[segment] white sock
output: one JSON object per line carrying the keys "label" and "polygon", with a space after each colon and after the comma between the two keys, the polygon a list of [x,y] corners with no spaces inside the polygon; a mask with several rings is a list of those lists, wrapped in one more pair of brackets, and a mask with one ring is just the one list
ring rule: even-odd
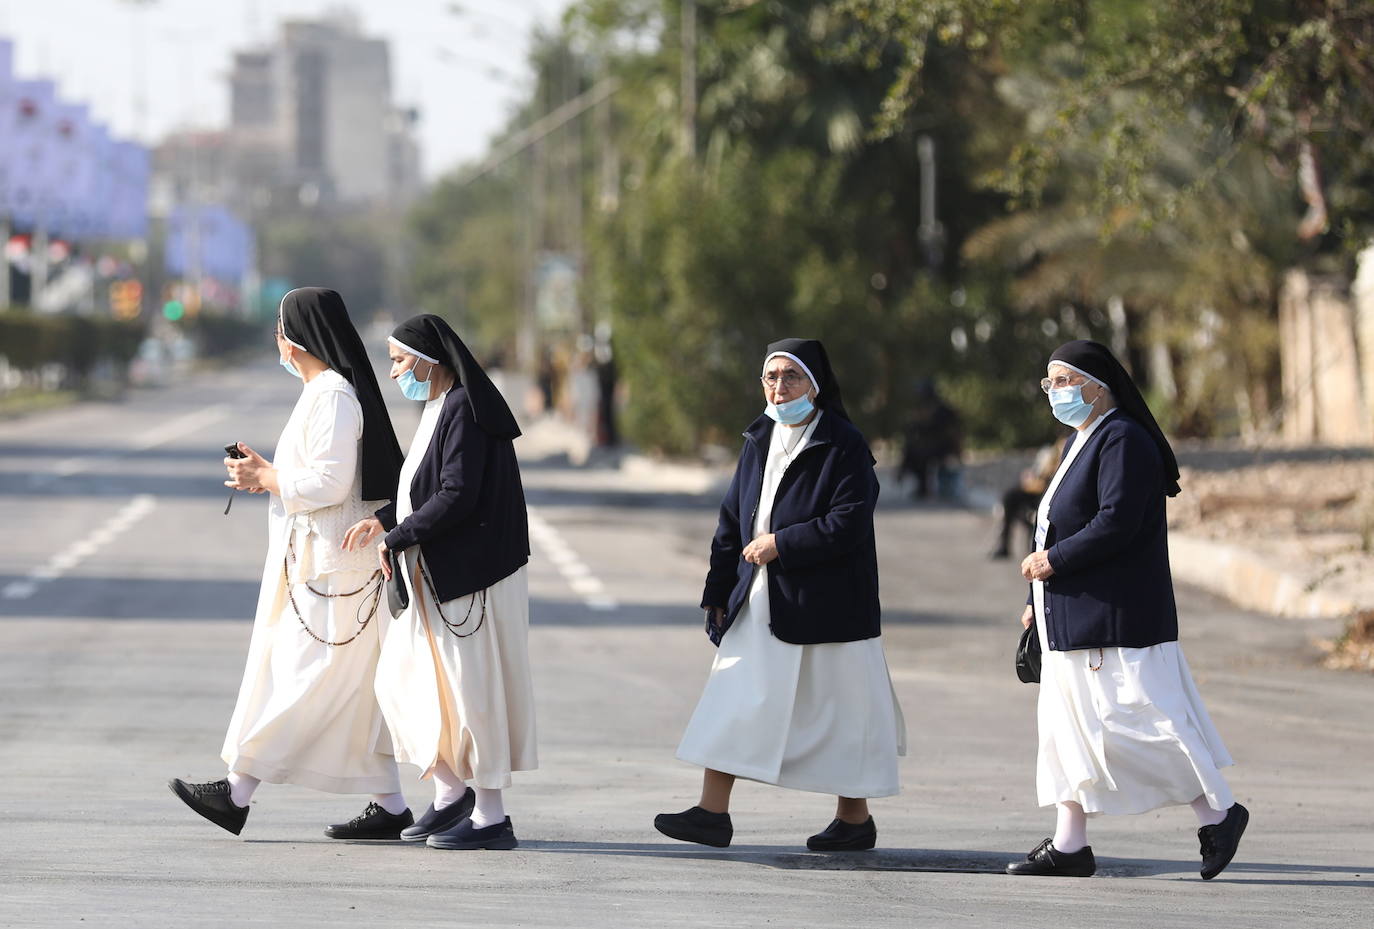
{"label": "white sock", "polygon": [[1199,822],[1200,826],[1217,825],[1224,821],[1228,811],[1219,811],[1212,808],[1209,804],[1205,795],[1199,795],[1190,805]]}
{"label": "white sock", "polygon": [[442,810],[461,799],[465,794],[467,787],[464,781],[443,761],[437,761],[431,776],[434,782],[435,792],[434,806],[436,811]]}
{"label": "white sock", "polygon": [[476,801],[474,809],[470,817],[474,827],[479,828],[503,822],[506,817],[502,797],[502,790],[492,789],[474,788],[476,796]]}
{"label": "white sock", "polygon": [[1053,848],[1057,851],[1069,854],[1082,850],[1087,844],[1086,828],[1087,818],[1080,804],[1073,802],[1057,803],[1057,821],[1055,834],[1053,838]]}
{"label": "white sock", "polygon": [[237,772],[230,771],[227,776],[230,787],[230,798],[232,803],[240,808],[248,806],[255,791],[261,782],[259,778]]}
{"label": "white sock", "polygon": [[390,814],[397,815],[405,811],[408,807],[407,803],[402,793],[393,793],[389,794],[373,794],[371,799]]}

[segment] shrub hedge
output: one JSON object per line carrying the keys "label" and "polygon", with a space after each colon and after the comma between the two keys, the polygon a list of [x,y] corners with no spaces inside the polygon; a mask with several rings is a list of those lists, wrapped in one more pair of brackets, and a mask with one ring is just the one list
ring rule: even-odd
{"label": "shrub hedge", "polygon": [[121,370],[135,356],[146,329],[143,323],[92,317],[37,314],[19,309],[0,312],[0,352],[12,367],[24,371],[34,371],[48,364],[60,364],[66,368],[68,385],[82,387],[95,367],[102,362],[111,362]]}

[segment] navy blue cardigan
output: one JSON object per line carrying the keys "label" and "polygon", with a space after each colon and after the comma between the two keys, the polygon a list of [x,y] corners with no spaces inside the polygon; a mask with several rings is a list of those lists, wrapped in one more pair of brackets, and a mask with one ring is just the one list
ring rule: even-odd
{"label": "navy blue cardigan", "polygon": [[[778,487],[770,521],[780,556],[768,566],[772,635],[792,644],[844,643],[880,635],[880,612],[873,516],[879,488],[869,447],[855,426],[841,417],[825,413],[817,424],[810,444],[795,457]],[[707,631],[717,645],[744,605],[756,567],[742,559],[742,550],[750,541],[761,494],[763,472],[774,423],[762,415],[747,430],[735,474],[721,507],[701,606],[727,608],[721,628]]]}
{"label": "navy blue cardigan", "polygon": [[[1133,419],[1118,409],[1099,425],[1062,478],[1050,505],[1047,556],[1054,573],[1045,583],[1045,615],[1049,649],[1061,651],[1098,647],[1145,647],[1178,639],[1178,622],[1167,547],[1165,480],[1160,452],[1150,435]],[[1081,435],[1074,432],[1065,448],[1065,455]]]}
{"label": "navy blue cardigan", "polygon": [[408,490],[414,511],[397,526],[395,502],[375,514],[388,531],[384,540],[389,549],[399,551],[419,544],[432,583],[442,603],[484,589],[515,572],[529,560],[528,522],[523,489],[512,440],[492,438],[476,424],[464,387],[456,386],[448,391],[433,437]]}

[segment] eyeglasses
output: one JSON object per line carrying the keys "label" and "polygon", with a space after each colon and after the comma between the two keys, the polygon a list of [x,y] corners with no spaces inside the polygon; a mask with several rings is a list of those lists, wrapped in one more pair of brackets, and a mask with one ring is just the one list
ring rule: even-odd
{"label": "eyeglasses", "polygon": [[762,376],[760,380],[769,388],[776,387],[780,380],[785,388],[791,389],[808,380],[804,375],[793,372],[786,372],[780,376],[774,373],[770,373]]}
{"label": "eyeglasses", "polygon": [[1061,375],[1052,379],[1047,377],[1042,379],[1039,383],[1041,390],[1047,394],[1053,389],[1061,389],[1069,386],[1073,386],[1087,382],[1078,375]]}

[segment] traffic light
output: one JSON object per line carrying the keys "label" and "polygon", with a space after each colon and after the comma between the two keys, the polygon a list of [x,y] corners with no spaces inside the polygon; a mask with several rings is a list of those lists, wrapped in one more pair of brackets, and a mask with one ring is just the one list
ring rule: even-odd
{"label": "traffic light", "polygon": [[162,309],[164,317],[170,321],[176,322],[183,318],[185,314],[185,307],[180,300],[167,300]]}
{"label": "traffic light", "polygon": [[141,283],[137,280],[113,281],[109,286],[109,298],[112,314],[116,319],[135,319],[140,315],[142,303],[143,289]]}

